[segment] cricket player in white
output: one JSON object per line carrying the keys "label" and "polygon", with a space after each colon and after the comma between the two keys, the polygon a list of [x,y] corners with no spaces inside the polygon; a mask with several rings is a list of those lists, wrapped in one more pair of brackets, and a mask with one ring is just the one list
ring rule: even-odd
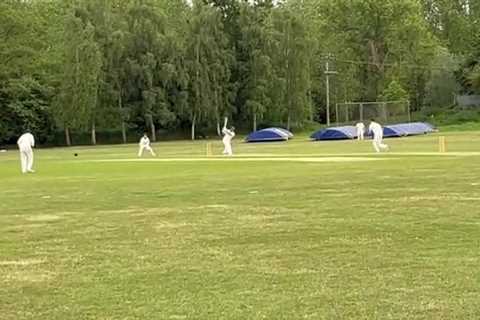
{"label": "cricket player in white", "polygon": [[34,173],[33,166],[34,157],[32,148],[35,146],[35,140],[33,136],[30,132],[26,132],[18,139],[17,144],[19,148],[20,153],[21,165],[22,173]]}
{"label": "cricket player in white", "polygon": [[373,120],[371,120],[369,127],[369,132],[373,132],[373,146],[375,150],[378,154],[381,150],[387,150],[389,149],[388,145],[387,145],[382,142],[383,138],[383,129],[381,125]]}
{"label": "cricket player in white", "polygon": [[364,138],[365,126],[363,122],[360,122],[356,124],[357,134],[357,140],[364,140]]}
{"label": "cricket player in white", "polygon": [[223,154],[226,155],[232,156],[233,154],[231,143],[231,141],[235,135],[234,129],[236,128],[232,127],[229,129],[227,129],[227,124],[228,120],[229,119],[225,118],[224,126],[222,130],[223,135],[224,135],[223,139],[224,149]]}
{"label": "cricket player in white", "polygon": [[145,133],[143,137],[140,140],[139,144],[139,148],[138,157],[140,157],[143,155],[143,151],[146,150],[150,152],[152,156],[156,156],[156,155],[150,145],[150,139],[149,139],[147,134]]}

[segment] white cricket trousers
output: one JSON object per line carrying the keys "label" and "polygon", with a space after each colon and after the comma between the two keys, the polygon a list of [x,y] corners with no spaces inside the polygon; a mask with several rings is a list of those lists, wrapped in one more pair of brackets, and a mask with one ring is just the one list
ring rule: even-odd
{"label": "white cricket trousers", "polygon": [[374,137],[373,142],[373,146],[375,150],[377,153],[381,151],[382,150],[387,150],[389,148],[388,145],[387,145],[382,142],[383,138],[383,137],[379,136],[381,137]]}
{"label": "white cricket trousers", "polygon": [[360,140],[364,140],[364,132],[363,130],[359,131],[361,130],[357,131],[357,139]]}
{"label": "white cricket trousers", "polygon": [[33,151],[30,147],[29,149],[21,149],[20,152],[20,156],[22,173],[26,173],[32,171],[34,158]]}
{"label": "white cricket trousers", "polygon": [[233,155],[233,153],[231,143],[230,141],[223,141],[224,145],[224,149],[223,154],[229,155],[229,156]]}
{"label": "white cricket trousers", "polygon": [[149,151],[154,157],[156,155],[153,150],[150,146],[140,146],[138,154],[138,157],[141,157],[143,154],[144,150],[145,150]]}

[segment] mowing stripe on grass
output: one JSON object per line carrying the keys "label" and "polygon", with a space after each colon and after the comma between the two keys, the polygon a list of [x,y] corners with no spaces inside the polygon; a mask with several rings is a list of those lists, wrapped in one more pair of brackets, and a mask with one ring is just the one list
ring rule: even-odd
{"label": "mowing stripe on grass", "polygon": [[272,161],[281,162],[359,162],[370,161],[387,160],[387,158],[350,157],[262,157],[264,158],[256,157],[218,157],[214,157],[210,158],[156,158],[138,159],[134,158],[128,159],[110,159],[86,160],[81,162],[194,162],[201,161],[205,162],[212,161],[247,161],[251,162],[264,161],[268,162]]}

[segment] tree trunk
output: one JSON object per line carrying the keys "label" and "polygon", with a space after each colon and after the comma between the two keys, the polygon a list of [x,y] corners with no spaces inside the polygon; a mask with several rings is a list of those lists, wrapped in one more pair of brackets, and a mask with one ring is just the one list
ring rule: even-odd
{"label": "tree trunk", "polygon": [[220,126],[219,121],[220,123],[219,116],[219,111],[218,94],[217,89],[216,76],[214,72],[213,75],[213,82],[215,87],[214,92],[215,113],[217,128],[217,135],[220,136]]}
{"label": "tree trunk", "polygon": [[[286,35],[285,58],[286,85],[287,103],[287,109],[288,107],[287,116],[287,130],[290,130],[290,115],[292,111],[293,103],[292,104],[293,97],[292,97],[294,93],[292,89],[291,68],[290,63],[289,65],[290,53],[290,22],[288,22],[288,30],[283,29]],[[284,24],[285,28],[286,24]]]}
{"label": "tree trunk", "polygon": [[126,144],[127,142],[126,127],[125,121],[122,120],[122,135],[123,143]]}
{"label": "tree trunk", "polygon": [[312,122],[314,121],[313,107],[313,103],[312,105],[310,98],[309,100],[309,121]]}
{"label": "tree trunk", "polygon": [[196,115],[194,115],[192,120],[191,131],[191,139],[194,140],[195,140],[195,131],[196,119]]}
{"label": "tree trunk", "polygon": [[71,146],[71,141],[69,128],[66,125],[65,130],[65,136],[66,144],[67,146]]}
{"label": "tree trunk", "polygon": [[148,117],[149,121],[149,126],[151,130],[151,140],[155,142],[156,140],[156,130],[155,125],[153,121],[153,116],[149,115]]}
{"label": "tree trunk", "polygon": [[92,123],[91,134],[91,141],[92,145],[96,145],[97,144],[96,137],[96,129],[95,122]]}
{"label": "tree trunk", "polygon": [[255,112],[253,115],[253,131],[257,131],[257,116]]}
{"label": "tree trunk", "polygon": [[[118,101],[118,105],[120,113],[120,115],[122,119],[122,124],[121,128],[122,132],[122,139],[124,144],[128,143],[127,142],[126,127],[126,125],[123,113],[122,111],[123,107],[122,98],[122,94],[120,90],[119,92]],[[118,86],[120,87],[119,84]]]}
{"label": "tree trunk", "polygon": [[[307,92],[307,99],[309,106],[309,120],[312,124],[314,120],[314,118],[313,104],[312,97],[311,88],[309,88]],[[310,84],[309,85],[310,87]]]}
{"label": "tree trunk", "polygon": [[217,135],[219,136],[223,135],[222,134],[220,126],[220,122],[218,118],[217,119]]}
{"label": "tree trunk", "polygon": [[311,75],[312,75],[311,68],[311,62],[312,60],[310,55],[309,57],[310,59],[308,65],[308,84],[307,95],[307,99],[309,106],[309,120],[312,124],[314,120],[313,102],[312,99],[312,84]]}
{"label": "tree trunk", "polygon": [[157,141],[156,136],[156,132],[155,123],[154,125],[153,120],[151,120],[151,129],[152,141],[156,142]]}
{"label": "tree trunk", "polygon": [[388,122],[388,112],[386,103],[382,103],[381,110],[382,118],[382,122],[383,120],[385,124],[386,123]]}
{"label": "tree trunk", "polygon": [[[200,44],[199,37],[201,36],[197,36],[196,51],[195,49],[196,55],[196,67],[195,65],[196,71],[196,78],[195,101],[195,105],[199,106],[198,105],[200,101],[200,97],[199,86],[198,87],[199,81],[199,67],[200,63],[199,54],[199,48]],[[192,141],[195,140],[195,135],[196,115],[194,110],[191,127],[191,137]],[[198,107],[194,106],[195,110],[196,109]]]}

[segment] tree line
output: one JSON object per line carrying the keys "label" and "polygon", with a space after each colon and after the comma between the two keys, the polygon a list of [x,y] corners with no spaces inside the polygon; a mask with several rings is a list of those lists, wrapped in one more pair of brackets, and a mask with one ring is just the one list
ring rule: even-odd
{"label": "tree line", "polygon": [[337,72],[332,78],[332,103],[350,101],[381,101],[387,99],[408,99],[414,111],[450,105],[454,93],[477,93],[480,89],[479,38],[480,4],[467,0],[253,0],[3,0],[0,4],[0,143],[11,143],[24,129],[31,129],[43,143],[52,141],[54,134],[61,131],[67,145],[72,144],[72,133],[89,132],[91,143],[96,144],[98,130],[116,130],[125,143],[133,132],[149,131],[154,141],[159,130],[188,132],[192,139],[205,132],[220,134],[222,118],[227,116],[233,119],[237,127],[252,130],[272,123],[289,129],[301,127],[308,123],[325,121],[325,64]]}

